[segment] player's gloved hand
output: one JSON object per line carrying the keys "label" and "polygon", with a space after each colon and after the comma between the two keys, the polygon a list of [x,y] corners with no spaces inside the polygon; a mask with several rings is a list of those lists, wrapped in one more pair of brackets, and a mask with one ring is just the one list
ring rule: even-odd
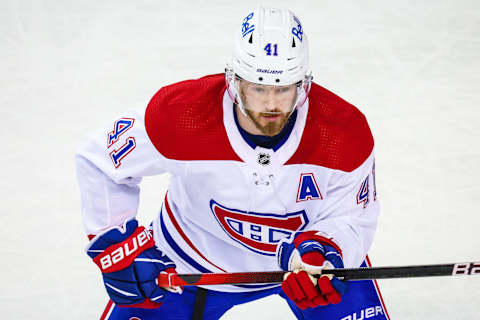
{"label": "player's gloved hand", "polygon": [[138,226],[137,220],[133,219],[124,223],[123,227],[114,227],[94,237],[87,247],[86,252],[100,268],[107,293],[115,304],[121,307],[158,308],[166,295],[171,291],[181,292],[180,288],[160,288],[157,284],[156,279],[160,273],[175,273],[175,264],[155,246],[151,230]]}
{"label": "player's gloved hand", "polygon": [[298,232],[287,238],[280,241],[277,248],[277,257],[279,266],[285,271],[294,271],[287,273],[282,284],[282,289],[285,293],[299,308],[304,309],[331,304],[338,304],[341,300],[341,296],[346,290],[347,284],[335,277],[324,275],[317,279],[311,275],[320,274],[323,269],[332,268],[344,268],[341,251],[334,242],[320,233],[315,231],[307,231],[305,232]]}

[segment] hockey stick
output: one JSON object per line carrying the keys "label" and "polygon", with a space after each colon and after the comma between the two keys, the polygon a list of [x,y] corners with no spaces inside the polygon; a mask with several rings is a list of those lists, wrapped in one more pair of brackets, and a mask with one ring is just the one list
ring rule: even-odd
{"label": "hockey stick", "polygon": [[[480,262],[468,262],[464,263],[404,266],[361,268],[339,269],[327,269],[323,270],[321,275],[314,275],[317,277],[324,275],[332,275],[342,280],[355,280],[380,279],[443,276],[468,275],[480,275]],[[215,273],[183,274],[161,274],[158,278],[158,285],[162,287],[207,285],[230,284],[274,283],[281,283],[286,272],[282,271],[268,271],[266,272]]]}

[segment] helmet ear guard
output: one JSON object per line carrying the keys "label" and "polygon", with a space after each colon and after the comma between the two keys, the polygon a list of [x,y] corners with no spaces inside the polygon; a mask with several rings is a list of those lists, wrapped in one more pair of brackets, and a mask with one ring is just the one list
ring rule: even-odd
{"label": "helmet ear guard", "polygon": [[230,68],[227,63],[227,67],[225,69],[225,73],[226,89],[229,96],[232,101],[237,104],[244,116],[248,116],[247,115],[245,111],[245,106],[241,98],[239,85],[238,84],[238,80],[240,79],[235,73],[232,68]]}
{"label": "helmet ear guard", "polygon": [[231,66],[227,65],[225,72],[226,84],[229,96],[240,108],[244,115],[246,107],[240,93],[239,80],[243,80],[262,85],[273,86],[297,85],[297,96],[290,114],[297,108],[304,104],[310,90],[312,79],[311,73],[307,73],[309,60],[308,39],[303,30],[300,20],[289,10],[259,7],[252,11],[243,19],[241,27],[236,34]]}
{"label": "helmet ear guard", "polygon": [[304,105],[308,97],[309,91],[310,93],[311,86],[313,79],[313,77],[310,71],[310,73],[305,75],[303,80],[299,83],[300,88],[297,89],[298,94],[296,102],[292,112],[297,108],[299,108]]}

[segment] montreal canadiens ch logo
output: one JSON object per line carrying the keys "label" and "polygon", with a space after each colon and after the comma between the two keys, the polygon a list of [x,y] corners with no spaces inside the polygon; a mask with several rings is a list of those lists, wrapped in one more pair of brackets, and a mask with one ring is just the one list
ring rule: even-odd
{"label": "montreal canadiens ch logo", "polygon": [[303,210],[297,212],[280,215],[263,213],[249,212],[227,208],[219,204],[211,199],[210,204],[212,213],[222,228],[231,238],[252,251],[265,255],[271,256],[275,256],[276,246],[280,239],[287,237],[296,231],[304,229],[308,223],[308,219],[305,211]]}

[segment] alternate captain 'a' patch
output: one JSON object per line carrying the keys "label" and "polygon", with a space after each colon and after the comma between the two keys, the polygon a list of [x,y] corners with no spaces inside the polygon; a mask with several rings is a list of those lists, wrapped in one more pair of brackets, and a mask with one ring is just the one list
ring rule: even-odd
{"label": "alternate captain 'a' patch", "polygon": [[224,207],[211,199],[210,204],[211,210],[217,221],[228,236],[247,248],[253,251],[264,255],[275,256],[276,247],[280,239],[287,237],[296,231],[304,229],[308,222],[307,213],[303,210],[297,212],[279,215],[281,214],[248,212]]}
{"label": "alternate captain 'a' patch", "polygon": [[297,193],[297,197],[296,201],[298,202],[310,200],[316,200],[323,199],[323,197],[316,181],[313,173],[302,173],[300,176],[299,185]]}

